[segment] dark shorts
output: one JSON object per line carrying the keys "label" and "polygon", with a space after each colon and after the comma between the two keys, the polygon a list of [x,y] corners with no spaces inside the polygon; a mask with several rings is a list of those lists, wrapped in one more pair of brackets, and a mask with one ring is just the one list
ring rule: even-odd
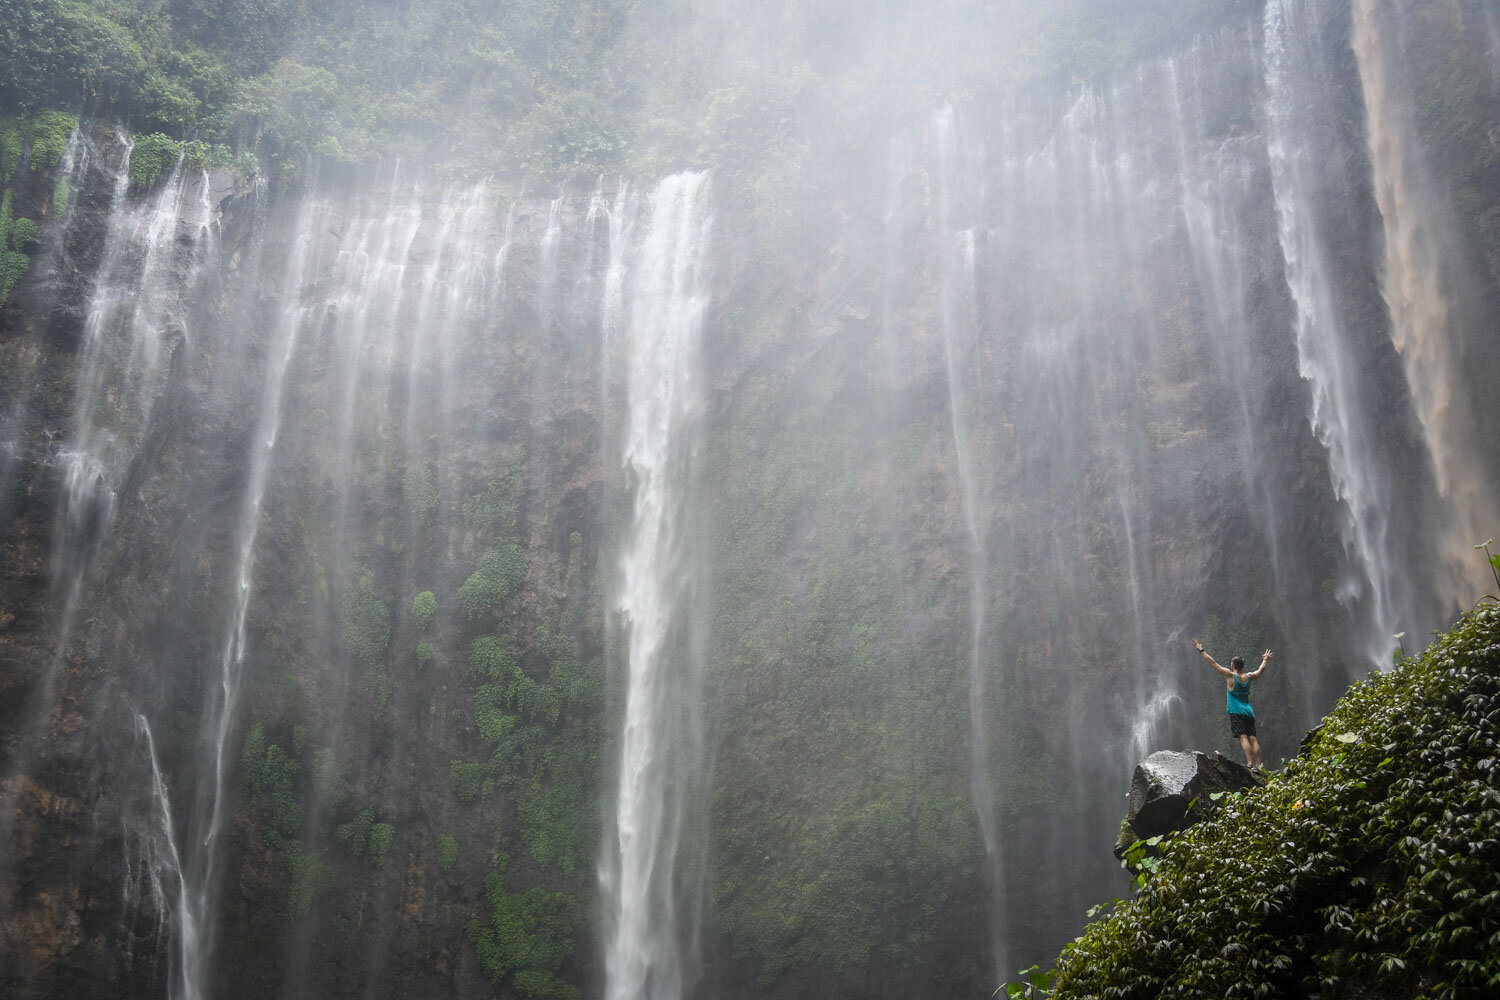
{"label": "dark shorts", "polygon": [[1230,725],[1231,736],[1235,738],[1242,736],[1256,736],[1255,720],[1253,716],[1227,712]]}

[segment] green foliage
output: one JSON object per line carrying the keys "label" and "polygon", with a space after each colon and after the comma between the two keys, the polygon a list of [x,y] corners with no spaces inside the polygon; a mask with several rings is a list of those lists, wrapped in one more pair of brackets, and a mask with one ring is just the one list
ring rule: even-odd
{"label": "green foliage", "polygon": [[50,170],[59,163],[78,124],[77,116],[67,112],[51,110],[42,112],[29,120],[27,128],[27,136],[30,142],[31,152],[29,164],[32,171]]}
{"label": "green foliage", "polygon": [[19,250],[26,248],[36,241],[38,232],[37,224],[33,220],[26,218],[18,218],[11,223],[10,234],[10,240],[13,247]]}
{"label": "green foliage", "polygon": [[527,570],[526,554],[516,539],[508,537],[499,540],[485,553],[478,568],[459,589],[458,594],[460,604],[468,618],[475,619],[488,614],[519,588],[525,578]]}
{"label": "green foliage", "polygon": [[361,810],[347,823],[337,826],[335,830],[335,840],[348,845],[352,855],[356,858],[363,857],[369,844],[372,829],[375,824],[374,811],[368,807]]}
{"label": "green foliage", "polygon": [[257,722],[247,735],[241,758],[242,781],[247,797],[254,800],[254,805],[264,816],[267,822],[262,834],[265,843],[274,849],[290,842],[299,834],[303,818],[303,810],[293,785],[302,765],[277,744],[267,744],[263,726]]}
{"label": "green foliage", "polygon": [[450,786],[455,795],[466,804],[471,803],[479,796],[485,772],[485,765],[454,760],[450,766]]}
{"label": "green foliage", "polygon": [[247,794],[251,796],[258,796],[265,784],[264,758],[266,745],[263,725],[255,722],[247,735],[242,753],[241,762],[242,783]]}
{"label": "green foliage", "polygon": [[485,492],[470,497],[464,501],[462,510],[465,527],[470,532],[508,534],[515,532],[518,523],[520,499],[523,485],[522,470],[525,459],[525,450],[518,448],[510,461],[511,468],[505,478],[488,482]]}
{"label": "green foliage", "polygon": [[432,645],[428,642],[419,642],[415,650],[415,658],[418,670],[424,669],[427,664],[434,657],[434,650]]}
{"label": "green foliage", "polygon": [[137,190],[146,190],[155,185],[160,178],[174,168],[182,154],[182,144],[161,132],[136,137],[131,148],[129,168],[130,187]]}
{"label": "green foliage", "polygon": [[1475,550],[1484,550],[1486,557],[1486,561],[1491,569],[1496,583],[1497,591],[1500,591],[1500,555],[1492,554],[1489,549],[1489,545],[1493,544],[1493,539],[1487,539],[1485,542],[1475,546]]}
{"label": "green foliage", "polygon": [[508,680],[520,671],[511,648],[508,636],[504,634],[479,636],[472,642],[468,664],[471,676],[477,680]]}
{"label": "green foliage", "polygon": [[9,183],[19,165],[24,151],[22,134],[18,121],[8,118],[0,118],[0,183]]}
{"label": "green foliage", "polygon": [[345,646],[362,667],[365,686],[377,698],[380,708],[384,707],[389,691],[385,660],[391,629],[391,616],[387,605],[375,594],[371,574],[357,569],[353,583],[345,591],[342,604],[342,633]]}
{"label": "green foliage", "polygon": [[372,868],[383,868],[386,863],[386,855],[396,837],[396,828],[390,823],[375,823],[375,811],[364,807],[347,823],[340,823],[333,831],[333,839],[347,845],[353,858],[367,858]]}
{"label": "green foliage", "polygon": [[395,835],[395,828],[393,824],[381,822],[372,824],[369,829],[368,838],[369,861],[373,868],[382,868]]}
{"label": "green foliage", "polygon": [[1355,685],[1317,730],[1305,754],[1262,788],[1222,797],[1213,816],[1168,841],[1137,896],[1088,929],[1060,958],[1057,997],[1321,996],[1325,998],[1394,995],[1451,998],[1483,995],[1500,981],[1500,893],[1493,874],[1500,866],[1500,793],[1493,787],[1500,737],[1500,607],[1487,605],[1467,614],[1424,653]]}
{"label": "green foliage", "polygon": [[307,853],[300,842],[293,840],[286,845],[285,859],[288,875],[288,890],[287,913],[294,920],[306,914],[317,899],[327,893],[334,886],[334,873],[332,867],[325,863],[319,855]]}
{"label": "green foliage", "polygon": [[0,305],[8,300],[9,294],[29,269],[30,258],[24,251],[37,239],[37,224],[28,218],[12,218],[12,190],[6,189],[0,199]]}
{"label": "green foliage", "polygon": [[340,764],[332,749],[322,748],[314,752],[310,770],[310,775],[314,791],[328,812],[336,812],[341,809],[348,795],[343,786]]}
{"label": "green foliage", "polygon": [[458,858],[458,842],[453,836],[446,834],[440,834],[437,839],[436,847],[439,866],[442,871],[450,871],[456,866]]}
{"label": "green foliage", "polygon": [[403,494],[409,518],[419,531],[427,527],[438,507],[438,497],[433,474],[430,468],[422,466],[408,468],[403,478]]}
{"label": "green foliage", "polygon": [[18,251],[6,250],[0,252],[0,305],[7,301],[12,290],[29,269],[30,257]]}
{"label": "green foliage", "polygon": [[574,955],[576,936],[584,925],[584,914],[573,896],[537,887],[511,893],[504,886],[505,860],[498,871],[486,877],[487,923],[471,917],[466,927],[466,935],[475,949],[487,979],[499,986],[509,980],[518,994],[530,1000],[578,1000],[580,990],[559,978],[564,966]]}
{"label": "green foliage", "polygon": [[414,598],[412,606],[412,615],[419,628],[425,630],[429,627],[436,610],[436,603],[435,594],[431,591],[422,591]]}

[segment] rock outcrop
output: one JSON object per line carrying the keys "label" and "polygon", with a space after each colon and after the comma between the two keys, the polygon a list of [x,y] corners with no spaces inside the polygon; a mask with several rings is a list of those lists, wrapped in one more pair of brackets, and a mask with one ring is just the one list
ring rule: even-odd
{"label": "rock outcrop", "polygon": [[1136,841],[1179,831],[1193,824],[1206,810],[1200,811],[1196,804],[1206,803],[1211,795],[1257,786],[1260,782],[1252,771],[1217,752],[1211,755],[1196,751],[1164,751],[1152,754],[1136,766],[1129,795],[1129,809],[1114,850],[1116,858],[1122,858],[1129,847]]}

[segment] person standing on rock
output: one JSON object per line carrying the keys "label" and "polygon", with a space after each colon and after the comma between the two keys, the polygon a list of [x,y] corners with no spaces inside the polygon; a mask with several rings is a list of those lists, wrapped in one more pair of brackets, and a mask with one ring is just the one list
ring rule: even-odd
{"label": "person standing on rock", "polygon": [[1195,637],[1192,642],[1196,649],[1218,673],[1226,679],[1226,702],[1231,735],[1239,740],[1248,768],[1261,769],[1262,756],[1256,733],[1254,710],[1251,704],[1250,683],[1264,672],[1272,653],[1267,649],[1258,668],[1250,673],[1244,672],[1244,659],[1237,655],[1232,658],[1230,668],[1223,667],[1207,653],[1199,640]]}

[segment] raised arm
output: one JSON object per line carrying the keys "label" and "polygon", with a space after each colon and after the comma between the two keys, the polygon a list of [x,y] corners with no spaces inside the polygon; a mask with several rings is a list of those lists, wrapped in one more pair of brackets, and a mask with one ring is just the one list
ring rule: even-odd
{"label": "raised arm", "polygon": [[1231,678],[1234,676],[1232,671],[1222,666],[1209,655],[1197,638],[1193,638],[1192,643],[1195,648],[1214,669],[1226,678]]}
{"label": "raised arm", "polygon": [[1272,652],[1268,649],[1264,651],[1261,663],[1255,670],[1245,675],[1247,680],[1256,678],[1262,674],[1268,664],[1269,660],[1272,656]]}

